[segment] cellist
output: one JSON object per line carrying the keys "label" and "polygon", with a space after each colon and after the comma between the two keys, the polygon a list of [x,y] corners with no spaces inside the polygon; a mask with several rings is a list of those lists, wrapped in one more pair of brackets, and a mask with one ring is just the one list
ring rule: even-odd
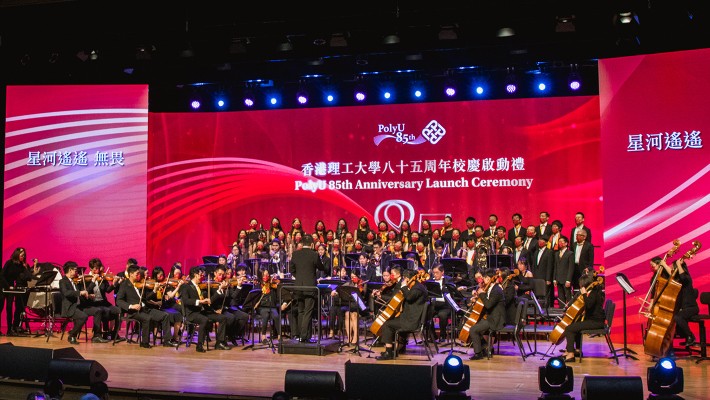
{"label": "cellist", "polygon": [[[574,322],[570,323],[566,328],[564,332],[566,340],[566,350],[565,361],[569,362],[574,361],[575,357],[579,350],[579,344],[582,330],[599,329],[604,328],[605,314],[603,309],[604,301],[604,295],[600,285],[593,285],[589,291],[587,289],[595,280],[593,274],[584,274],[579,279],[580,296],[584,296],[584,312],[583,317]],[[577,351],[574,350],[577,345]]]}
{"label": "cellist", "polygon": [[[676,333],[687,340],[679,344],[682,346],[692,346],[696,344],[696,339],[689,327],[688,322],[689,318],[699,314],[699,308],[695,294],[692,279],[687,269],[687,264],[681,259],[674,261],[674,266],[678,269],[674,279],[682,285],[679,297],[680,304],[679,309],[674,315],[674,319],[676,326]],[[672,268],[660,257],[655,257],[649,262],[654,272],[656,272],[660,266],[664,270],[663,274],[666,278],[672,274]]]}
{"label": "cellist", "polygon": [[494,269],[487,269],[483,274],[483,286],[477,290],[478,298],[482,300],[487,317],[476,322],[474,326],[470,328],[469,335],[474,351],[474,353],[469,360],[479,360],[484,358],[482,342],[482,333],[486,332],[490,329],[495,330],[501,329],[505,323],[505,301],[503,287],[498,283],[497,274]]}

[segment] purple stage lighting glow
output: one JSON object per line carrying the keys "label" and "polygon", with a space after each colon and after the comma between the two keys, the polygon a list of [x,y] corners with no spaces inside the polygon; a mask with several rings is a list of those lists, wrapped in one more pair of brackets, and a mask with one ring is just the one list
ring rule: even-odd
{"label": "purple stage lighting glow", "polygon": [[571,90],[576,90],[580,89],[581,85],[581,83],[580,81],[575,79],[576,80],[572,80],[569,82],[569,86]]}
{"label": "purple stage lighting glow", "polygon": [[194,109],[199,109],[201,105],[201,103],[197,100],[193,100],[190,105]]}
{"label": "purple stage lighting glow", "polygon": [[517,88],[518,87],[514,84],[508,84],[506,87],[506,91],[510,94],[512,94],[516,92]]}
{"label": "purple stage lighting glow", "polygon": [[480,95],[483,94],[484,90],[483,87],[479,86],[477,88],[476,86],[475,92]]}
{"label": "purple stage lighting glow", "polygon": [[445,90],[445,94],[450,97],[452,97],[456,94],[456,90],[452,87],[447,87]]}
{"label": "purple stage lighting glow", "polygon": [[355,99],[358,101],[364,101],[366,97],[364,92],[359,91],[355,93]]}
{"label": "purple stage lighting glow", "polygon": [[302,105],[306,104],[308,100],[306,96],[304,95],[299,95],[297,98],[298,103]]}
{"label": "purple stage lighting glow", "polygon": [[248,97],[244,99],[244,102],[245,106],[250,107],[252,107],[254,104],[254,100]]}

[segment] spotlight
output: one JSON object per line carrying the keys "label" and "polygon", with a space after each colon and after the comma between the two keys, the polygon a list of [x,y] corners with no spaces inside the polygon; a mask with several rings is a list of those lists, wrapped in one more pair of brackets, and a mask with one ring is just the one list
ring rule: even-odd
{"label": "spotlight", "polygon": [[270,104],[272,105],[276,105],[278,103],[278,99],[275,97],[271,97],[269,101]]}
{"label": "spotlight", "polygon": [[306,91],[302,89],[297,93],[297,102],[301,105],[305,105],[308,101],[308,96]]}
{"label": "spotlight", "polygon": [[477,86],[475,89],[475,93],[479,95],[482,95],[484,92],[484,88],[481,86]]}
{"label": "spotlight", "polygon": [[541,82],[542,83],[539,83],[537,87],[539,91],[545,91],[547,87],[546,84]]}
{"label": "spotlight", "polygon": [[226,102],[225,100],[220,98],[216,102],[217,107],[220,108],[224,108],[226,106]]}
{"label": "spotlight", "polygon": [[246,107],[250,107],[254,106],[255,103],[254,96],[251,90],[246,90],[244,94],[244,97],[243,102]]}
{"label": "spotlight", "polygon": [[517,90],[517,85],[514,84],[514,83],[510,83],[506,85],[506,91],[510,94],[514,94]]}
{"label": "spotlight", "polygon": [[333,95],[332,94],[328,94],[326,97],[327,102],[332,103],[335,99]]}
{"label": "spotlight", "polygon": [[355,95],[355,99],[359,102],[363,102],[366,98],[366,94],[361,90],[356,90]]}
{"label": "spotlight", "polygon": [[570,89],[574,91],[579,90],[581,87],[581,79],[578,73],[574,72],[572,73],[571,73],[568,79],[568,84]]}
{"label": "spotlight", "polygon": [[461,358],[451,353],[446,358],[443,365],[437,364],[436,371],[437,386],[440,392],[439,393],[438,399],[471,399],[464,393],[470,388],[470,367],[462,362]]}
{"label": "spotlight", "polygon": [[191,108],[196,110],[200,108],[201,104],[200,101],[196,100],[193,100],[190,104]]}
{"label": "spotlight", "polygon": [[506,92],[510,94],[514,94],[517,90],[517,79],[515,75],[512,71],[512,69],[509,69],[509,71],[505,79],[505,84]]}
{"label": "spotlight", "polygon": [[648,367],[647,372],[647,388],[650,393],[649,399],[676,399],[681,398],[677,394],[682,392],[684,387],[683,370],[681,367],[677,367],[672,358],[660,358],[654,367]]}
{"label": "spotlight", "polygon": [[386,90],[383,94],[383,97],[388,100],[392,97],[392,96],[391,92],[387,91]]}
{"label": "spotlight", "polygon": [[539,399],[572,399],[567,393],[573,391],[574,380],[572,367],[566,366],[563,357],[554,357],[549,359],[545,366],[540,366],[538,372],[539,390],[543,393]]}
{"label": "spotlight", "polygon": [[414,96],[417,98],[421,98],[423,94],[422,91],[417,89],[417,90],[414,91]]}
{"label": "spotlight", "polygon": [[444,87],[444,92],[447,97],[452,97],[456,95],[456,89],[453,80],[449,79],[446,80]]}

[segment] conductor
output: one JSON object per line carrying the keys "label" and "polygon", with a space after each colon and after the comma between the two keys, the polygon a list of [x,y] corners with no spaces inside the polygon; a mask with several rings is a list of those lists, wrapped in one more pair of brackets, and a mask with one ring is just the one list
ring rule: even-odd
{"label": "conductor", "polygon": [[[316,287],[317,283],[317,269],[322,271],[325,269],[321,259],[316,251],[309,246],[311,241],[309,237],[304,237],[304,247],[293,252],[290,262],[290,269],[292,274],[295,278],[295,286],[305,286]],[[299,321],[298,326],[301,332],[293,332],[298,335],[298,340],[302,343],[314,343],[309,332],[313,312],[315,307],[316,299],[316,294],[311,292],[296,292],[294,295],[295,306],[299,309]]]}

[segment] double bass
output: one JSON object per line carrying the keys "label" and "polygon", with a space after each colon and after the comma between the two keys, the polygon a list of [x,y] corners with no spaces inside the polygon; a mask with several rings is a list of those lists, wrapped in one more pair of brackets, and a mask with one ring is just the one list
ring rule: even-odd
{"label": "double bass", "polygon": [[[375,336],[379,336],[382,327],[387,320],[399,314],[404,298],[402,291],[401,290],[395,294],[389,302],[379,314],[371,325],[370,330]],[[417,282],[423,282],[429,279],[429,274],[423,270],[419,270],[417,274],[408,281],[407,286],[410,290]]]}
{"label": "double bass", "polygon": [[[572,323],[576,321],[584,315],[585,307],[584,295],[580,294],[571,305],[567,308],[561,321],[557,323],[554,329],[550,334],[549,339],[554,345],[558,345],[562,342],[566,328]],[[588,292],[598,285],[602,284],[604,280],[602,277],[597,277],[596,280],[586,287],[586,291]]]}
{"label": "double bass", "polygon": [[[653,299],[648,324],[648,328],[644,342],[644,353],[651,356],[662,357],[665,355],[672,344],[672,340],[675,333],[675,324],[674,315],[678,309],[678,300],[682,287],[680,283],[673,279],[678,270],[677,266],[685,260],[693,257],[701,247],[700,241],[692,241],[693,247],[688,251],[679,259],[674,262],[671,275],[667,278],[665,278],[659,274],[655,282],[655,294]],[[664,267],[659,266],[659,271]]]}

